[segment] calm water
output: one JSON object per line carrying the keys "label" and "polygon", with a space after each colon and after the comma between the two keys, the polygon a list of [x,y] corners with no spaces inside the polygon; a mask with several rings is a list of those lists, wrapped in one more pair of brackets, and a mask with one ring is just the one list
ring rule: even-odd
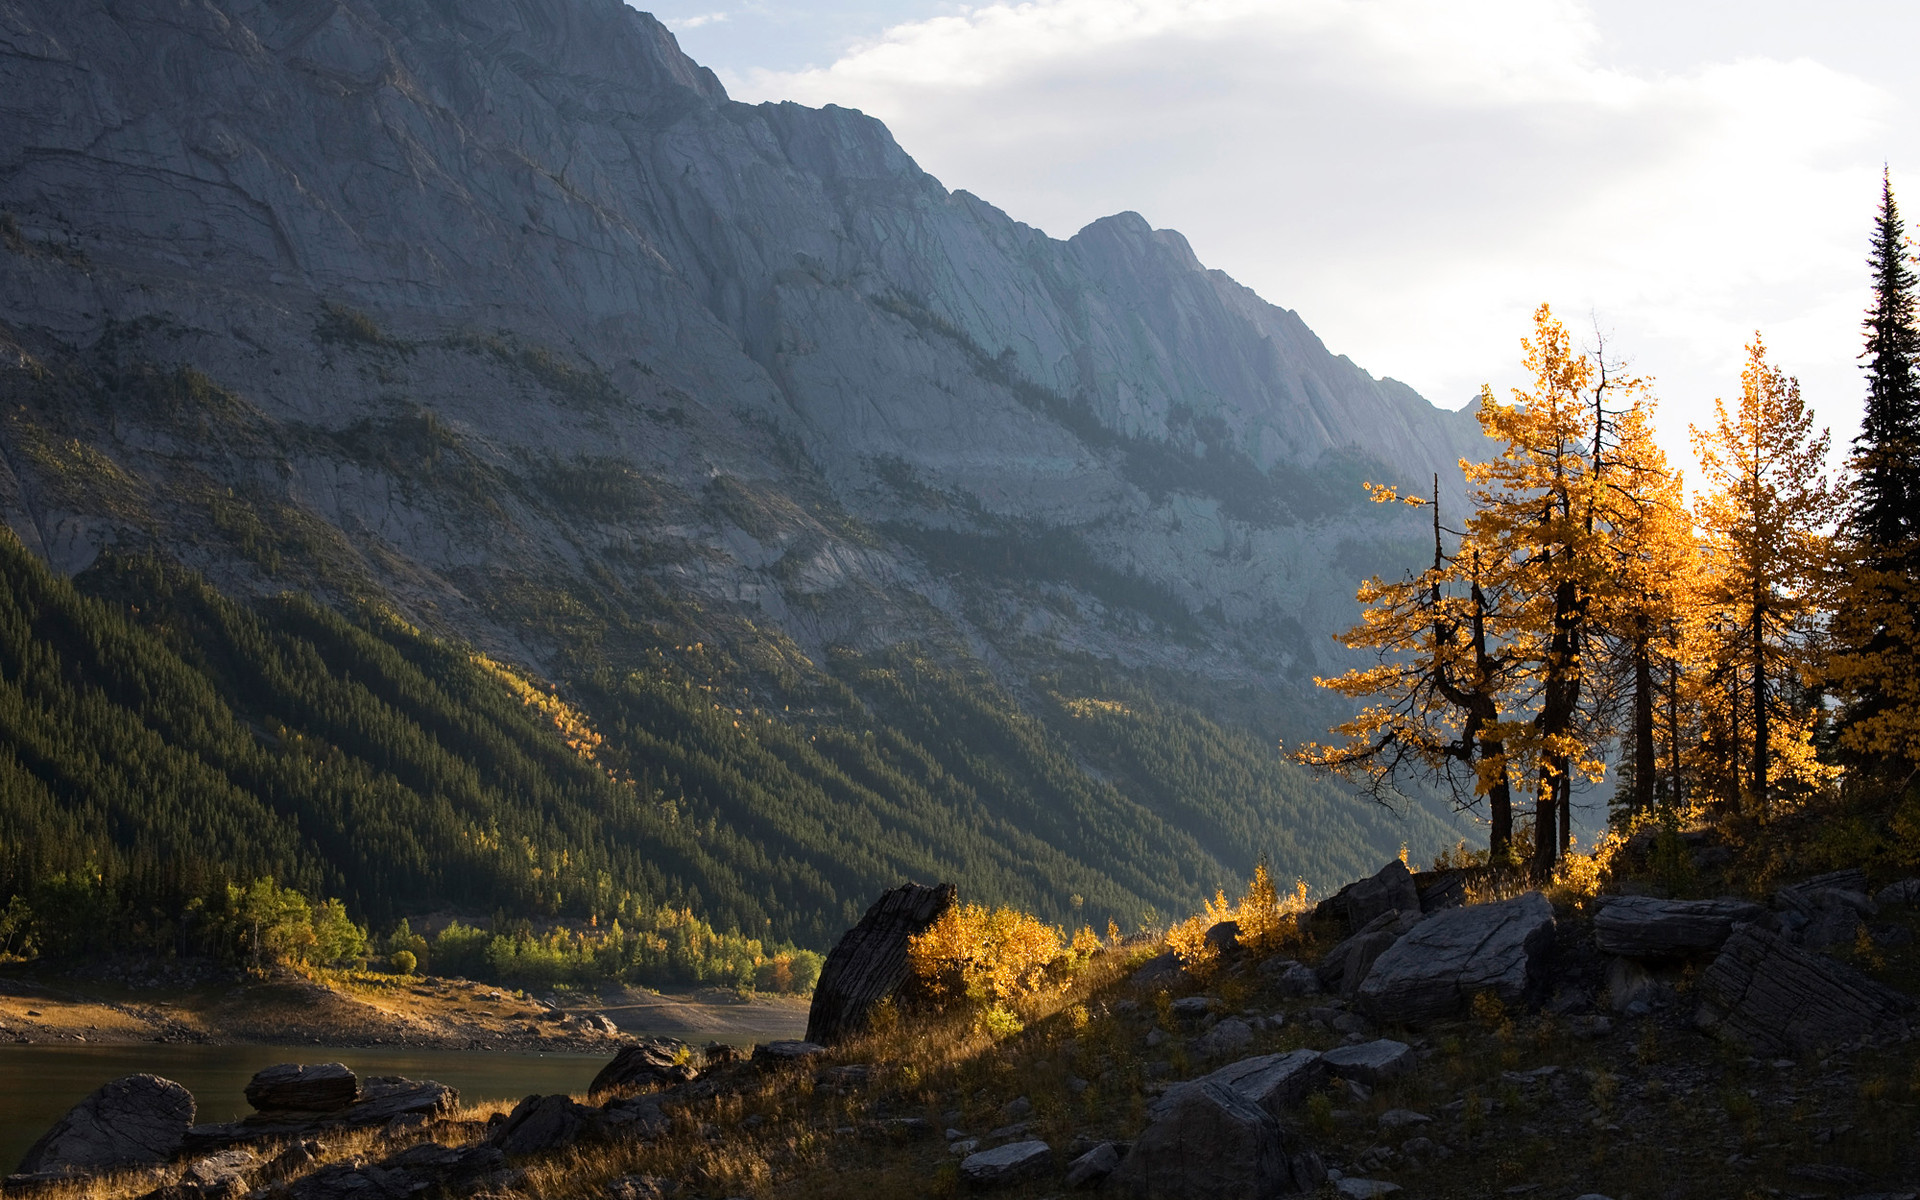
{"label": "calm water", "polygon": [[252,1111],[244,1099],[243,1088],[256,1071],[279,1062],[342,1062],[362,1076],[391,1075],[434,1080],[457,1088],[463,1101],[520,1097],[531,1093],[582,1092],[611,1056],[381,1048],[357,1049],[312,1047],[155,1044],[124,1046],[0,1044],[0,1174],[8,1173],[43,1132],[77,1102],[106,1081],[129,1074],[152,1073],[180,1083],[195,1095],[198,1122],[234,1121]]}

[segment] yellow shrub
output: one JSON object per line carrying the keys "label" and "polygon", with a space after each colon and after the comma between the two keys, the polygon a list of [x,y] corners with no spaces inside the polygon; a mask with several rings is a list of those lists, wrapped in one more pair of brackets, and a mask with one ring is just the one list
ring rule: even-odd
{"label": "yellow shrub", "polygon": [[1001,1003],[1055,987],[1048,968],[1062,957],[1062,931],[1007,906],[992,910],[971,904],[953,906],[926,931],[909,940],[909,965],[924,991],[938,1002],[964,996],[972,1001]]}
{"label": "yellow shrub", "polygon": [[1203,973],[1218,957],[1218,949],[1206,941],[1206,932],[1217,922],[1210,913],[1201,913],[1169,928],[1165,943],[1178,957],[1183,965],[1192,973]]}

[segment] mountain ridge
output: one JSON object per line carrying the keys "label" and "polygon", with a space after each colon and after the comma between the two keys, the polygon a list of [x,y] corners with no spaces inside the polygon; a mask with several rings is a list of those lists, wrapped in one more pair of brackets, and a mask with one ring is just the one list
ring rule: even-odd
{"label": "mountain ridge", "polygon": [[[655,655],[785,712],[844,673],[869,682],[833,719],[865,720],[893,656],[991,677],[994,695],[1063,738],[1048,678],[1090,673],[1121,693],[1220,718],[1267,743],[1308,734],[1333,711],[1308,682],[1340,659],[1324,635],[1351,620],[1356,579],[1421,559],[1421,522],[1364,501],[1362,478],[1423,484],[1478,444],[1472,422],[1330,354],[1302,321],[1199,262],[1181,236],[1123,212],[1057,241],[921,171],[878,121],[848,109],[733,103],[657,21],[614,0],[190,0],[170,9],[0,4],[0,346],[0,509],[27,546],[70,575],[107,550],[172,557],[235,597],[305,590],[339,605],[387,604],[424,629],[550,677],[575,696],[615,694],[593,680],[647,670]],[[1193,852],[1181,889],[1242,876],[1261,847],[1229,841]],[[923,752],[957,708],[922,719],[889,708]],[[1196,821],[1206,786],[1145,804]],[[1335,855],[1348,871],[1395,840],[1369,823],[1363,853]],[[1125,850],[1099,850],[1089,868],[1126,874]],[[817,866],[838,853],[822,842],[797,853]],[[1422,838],[1458,827],[1428,812]],[[1053,913],[1065,896],[1019,897]]]}

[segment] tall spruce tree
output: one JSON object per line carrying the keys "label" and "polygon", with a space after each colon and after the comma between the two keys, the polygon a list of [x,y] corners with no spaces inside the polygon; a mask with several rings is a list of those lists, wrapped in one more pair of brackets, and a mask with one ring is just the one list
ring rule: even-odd
{"label": "tall spruce tree", "polygon": [[1920,523],[1920,384],[1920,332],[1916,331],[1915,275],[1903,224],[1888,179],[1883,173],[1883,193],[1868,263],[1873,275],[1873,303],[1866,316],[1865,370],[1868,378],[1868,393],[1861,431],[1854,443],[1855,490],[1849,521],[1851,532],[1867,552],[1869,566],[1892,568],[1912,544]]}
{"label": "tall spruce tree", "polygon": [[1873,276],[1873,302],[1865,319],[1868,397],[1850,464],[1856,481],[1844,531],[1835,548],[1838,599],[1833,622],[1835,649],[1828,666],[1827,682],[1846,699],[1840,744],[1871,769],[1889,767],[1898,775],[1920,766],[1920,331],[1916,331],[1916,278],[1902,221],[1886,175],[1868,262]]}

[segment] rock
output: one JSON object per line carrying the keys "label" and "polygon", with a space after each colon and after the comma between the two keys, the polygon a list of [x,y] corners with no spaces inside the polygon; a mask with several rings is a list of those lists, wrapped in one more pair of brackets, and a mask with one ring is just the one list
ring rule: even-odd
{"label": "rock", "polygon": [[1320,989],[1352,997],[1375,962],[1410,927],[1403,924],[1403,916],[1418,916],[1417,911],[1407,915],[1396,910],[1381,913],[1328,952],[1315,971]]}
{"label": "rock", "polygon": [[1291,960],[1276,960],[1282,964],[1279,968],[1268,973],[1272,979],[1275,991],[1283,997],[1302,998],[1317,995],[1322,991],[1317,973],[1314,969]]}
{"label": "rock", "polygon": [[907,939],[925,931],[955,903],[957,891],[952,883],[929,887],[908,882],[885,893],[871,905],[859,922],[842,936],[826,958],[811,1003],[805,1042],[825,1046],[865,1031],[873,1007],[894,995],[908,979]]}
{"label": "rock", "polygon": [[1823,1046],[1833,1046],[1885,1030],[1914,1007],[1911,999],[1838,963],[1791,945],[1785,938],[1755,925],[1740,925],[1699,980],[1703,1001],[1695,1021],[1703,1028],[1736,1039],[1764,1052],[1797,1054]]}
{"label": "rock", "polygon": [[608,1140],[619,1140],[625,1138],[649,1138],[665,1130],[671,1123],[664,1110],[661,1096],[646,1094],[607,1102],[599,1110],[594,1122],[596,1131]]}
{"label": "rock", "polygon": [[1045,1172],[1052,1163],[1052,1151],[1047,1142],[1036,1140],[1027,1140],[973,1153],[963,1159],[959,1168],[962,1179],[972,1186],[981,1187],[1007,1184]]}
{"label": "rock", "polygon": [[517,1104],[504,1122],[494,1128],[487,1138],[487,1143],[507,1155],[515,1156],[554,1150],[575,1144],[592,1127],[598,1114],[595,1110],[574,1101],[568,1095],[530,1095]]}
{"label": "rock", "polygon": [[1736,922],[1761,922],[1768,916],[1761,905],[1735,900],[1663,900],[1650,897],[1609,897],[1594,918],[1594,932],[1599,949],[1609,954],[1640,958],[1673,957],[1719,950]]}
{"label": "rock", "polygon": [[1029,1097],[1021,1095],[1008,1102],[1001,1107],[999,1114],[1002,1121],[1007,1122],[1018,1122],[1030,1116],[1032,1112],[1032,1104]]}
{"label": "rock", "polygon": [[201,1154],[243,1143],[301,1138],[331,1127],[365,1127],[389,1124],[400,1118],[434,1119],[452,1111],[458,1104],[458,1090],[433,1081],[416,1081],[400,1077],[371,1077],[362,1081],[359,1101],[332,1112],[257,1112],[241,1122],[192,1126],[187,1132],[182,1148],[190,1154]]}
{"label": "rock", "polygon": [[109,1169],[168,1162],[180,1152],[195,1111],[194,1097],[180,1084],[149,1074],[126,1076],[107,1083],[84,1098],[31,1146],[15,1170],[18,1174],[71,1173],[85,1174]]}
{"label": "rock", "polygon": [[1421,912],[1430,913],[1447,908],[1463,906],[1466,902],[1466,875],[1456,868],[1414,873],[1413,880],[1419,897]]}
{"label": "rock", "polygon": [[1065,1179],[1066,1186],[1075,1189],[1099,1186],[1117,1167],[1121,1160],[1121,1152],[1114,1142],[1104,1141],[1082,1154],[1070,1164]]}
{"label": "rock", "polygon": [[1913,930],[1907,925],[1889,922],[1868,924],[1867,932],[1875,946],[1885,949],[1901,948],[1912,944],[1915,940]]}
{"label": "rock", "polygon": [[1108,1188],[1119,1195],[1158,1200],[1209,1200],[1228,1196],[1258,1198],[1304,1193],[1318,1186],[1325,1174],[1316,1155],[1290,1152],[1290,1139],[1273,1116],[1219,1083],[1203,1082],[1181,1089],[1141,1133],[1108,1180]]}
{"label": "rock", "polygon": [[1291,1108],[1305,1100],[1309,1093],[1325,1081],[1327,1072],[1320,1052],[1301,1048],[1291,1052],[1251,1057],[1221,1068],[1197,1079],[1173,1085],[1148,1108],[1149,1118],[1154,1119],[1170,1114],[1183,1091],[1207,1084],[1226,1087],[1240,1097],[1279,1119]]}
{"label": "rock", "polygon": [[1608,1005],[1616,1013],[1631,1017],[1645,1016],[1672,993],[1645,965],[1632,959],[1616,958],[1609,962],[1606,975]]}
{"label": "rock", "polygon": [[1397,1108],[1382,1113],[1378,1120],[1379,1127],[1383,1130],[1400,1130],[1412,1126],[1431,1123],[1431,1117],[1413,1110]]}
{"label": "rock", "polygon": [[1358,1044],[1339,1047],[1321,1056],[1321,1063],[1329,1074],[1373,1086],[1411,1070],[1417,1059],[1408,1044],[1384,1038]]}
{"label": "rock", "polygon": [[1832,889],[1861,894],[1867,893],[1868,888],[1866,872],[1859,868],[1848,868],[1815,876],[1781,888],[1776,893],[1776,907],[1797,907],[1794,896],[1804,896],[1818,891]]}
{"label": "rock", "polygon": [[1383,912],[1421,912],[1421,899],[1411,874],[1404,863],[1396,859],[1388,863],[1372,877],[1349,886],[1345,895],[1346,915],[1349,928],[1361,929]]}
{"label": "rock", "polygon": [[658,1176],[642,1175],[630,1175],[617,1178],[608,1182],[606,1189],[607,1200],[668,1200],[675,1189],[673,1181]]}
{"label": "rock", "polygon": [[1379,956],[1357,990],[1357,999],[1364,1010],[1377,1019],[1405,1021],[1454,1015],[1464,1010],[1473,995],[1485,990],[1507,1003],[1519,1003],[1529,995],[1543,971],[1545,953],[1553,942],[1554,922],[1551,906],[1536,890],[1507,901],[1445,910],[1427,917]]}
{"label": "rock", "polygon": [[1177,954],[1172,951],[1166,951],[1148,960],[1134,971],[1130,981],[1135,987],[1154,987],[1170,983],[1181,974],[1182,968]]}
{"label": "rock", "polygon": [[1911,877],[1888,885],[1875,894],[1875,901],[1882,905],[1914,905],[1920,902],[1920,878]]}
{"label": "rock", "polygon": [[1405,864],[1396,859],[1391,861],[1372,877],[1351,883],[1315,907],[1315,919],[1331,917],[1344,921],[1350,931],[1360,931],[1382,913],[1402,911],[1421,912],[1421,896]]}
{"label": "rock", "polygon": [[1252,1027],[1247,1021],[1239,1018],[1228,1018],[1221,1021],[1197,1040],[1197,1049],[1203,1058],[1217,1059],[1241,1053],[1252,1045],[1254,1034]]}
{"label": "rock", "polygon": [[260,1166],[259,1157],[246,1149],[234,1148],[195,1160],[184,1172],[182,1181],[203,1189],[231,1188],[244,1191],[243,1184],[247,1176]]}
{"label": "rock", "polygon": [[1806,948],[1817,951],[1838,947],[1850,947],[1855,943],[1864,924],[1863,913],[1872,902],[1863,893],[1843,891],[1836,889],[1823,889],[1803,895],[1812,905],[1798,913],[1805,920],[1797,929],[1796,940]]}
{"label": "rock", "polygon": [[383,1124],[399,1116],[418,1115],[433,1118],[452,1112],[459,1104],[458,1089],[432,1081],[419,1081],[397,1076],[381,1076],[362,1080],[360,1099],[340,1113],[349,1125],[364,1126]]}
{"label": "rock", "polygon": [[323,1168],[294,1182],[285,1193],[293,1200],[383,1200],[435,1193],[445,1195],[474,1195],[504,1177],[505,1157],[501,1150],[488,1144],[456,1149],[427,1141],[370,1166],[351,1161]]}
{"label": "rock", "polygon": [[1372,1198],[1388,1196],[1403,1191],[1399,1185],[1392,1182],[1351,1177],[1344,1177],[1333,1184],[1338,1194],[1347,1200],[1372,1200]]}
{"label": "rock", "polygon": [[1223,956],[1230,954],[1239,949],[1240,943],[1240,927],[1237,921],[1227,920],[1216,923],[1208,929],[1204,937],[1205,943]]}
{"label": "rock", "polygon": [[292,1111],[313,1113],[338,1111],[351,1105],[359,1096],[358,1077],[341,1063],[330,1063],[307,1066],[288,1063],[268,1067],[255,1074],[244,1090],[246,1099],[253,1108],[264,1113]]}
{"label": "rock", "polygon": [[689,1082],[698,1077],[699,1071],[688,1062],[693,1050],[685,1042],[663,1037],[651,1037],[621,1049],[595,1077],[589,1086],[589,1096],[596,1099],[606,1093],[619,1089],[638,1088]]}
{"label": "rock", "polygon": [[763,1066],[799,1062],[828,1053],[825,1046],[809,1041],[780,1040],[756,1046],[752,1058],[753,1062]]}
{"label": "rock", "polygon": [[1201,995],[1178,998],[1171,1003],[1171,1011],[1176,1016],[1191,1020],[1196,1020],[1205,1016],[1219,1006],[1220,1002],[1217,997]]}

